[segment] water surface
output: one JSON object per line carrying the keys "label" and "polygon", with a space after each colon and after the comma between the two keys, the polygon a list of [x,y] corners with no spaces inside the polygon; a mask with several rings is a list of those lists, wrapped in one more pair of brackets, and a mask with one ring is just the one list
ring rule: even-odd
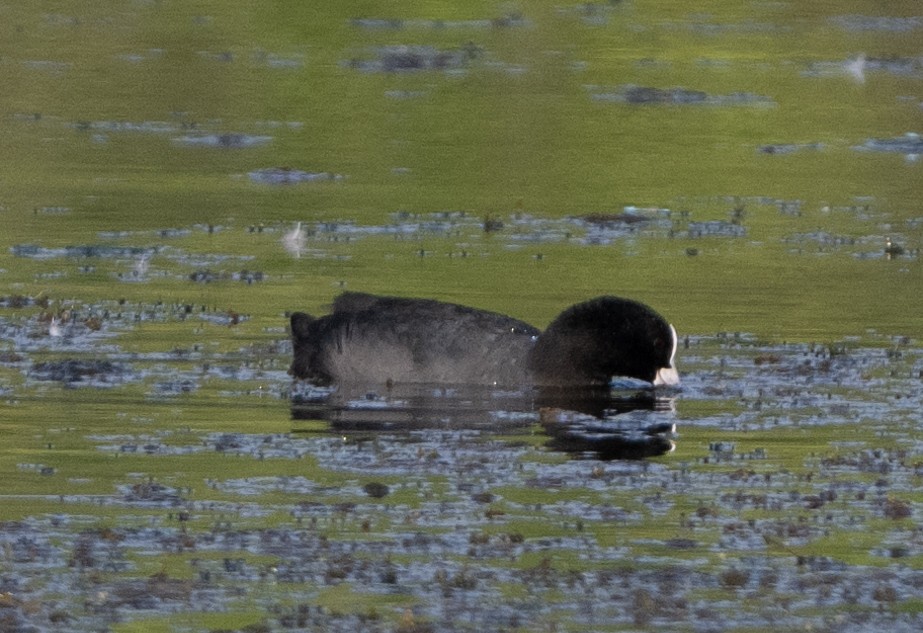
{"label": "water surface", "polygon": [[[921,199],[922,18],[902,3],[710,2],[695,8],[628,1],[609,3],[335,4],[251,9],[209,2],[61,2],[51,9],[33,2],[0,2],[0,458],[0,629],[13,631],[540,630],[920,630],[923,556],[921,541]],[[403,392],[325,393],[289,381],[288,312],[321,314],[342,289],[445,299],[509,314],[542,327],[567,305],[606,293],[648,302],[678,327],[682,392],[656,395],[634,387],[591,399],[426,386]]]}

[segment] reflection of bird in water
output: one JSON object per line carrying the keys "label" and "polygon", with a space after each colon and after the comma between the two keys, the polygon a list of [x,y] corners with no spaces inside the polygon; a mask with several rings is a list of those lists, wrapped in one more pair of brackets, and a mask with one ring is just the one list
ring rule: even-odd
{"label": "reflection of bird in water", "polygon": [[[620,424],[617,417],[601,419],[553,408],[542,408],[539,412],[540,423],[551,438],[548,445],[554,449],[577,454],[594,453],[601,460],[622,459],[642,459],[675,451],[675,444],[671,438],[676,434],[676,425],[672,422],[665,422],[625,426]],[[639,408],[658,409],[657,401],[652,400],[645,403],[641,400],[635,404]],[[667,405],[666,400],[659,405]]]}
{"label": "reflection of bird in water", "polygon": [[549,389],[498,390],[491,386],[463,385],[435,388],[433,384],[395,384],[380,392],[363,392],[360,385],[339,386],[334,390],[301,383],[306,389],[293,391],[291,415],[293,420],[328,421],[331,432],[343,437],[368,437],[371,432],[408,433],[451,428],[503,434],[534,427],[537,421],[546,437],[545,445],[553,450],[602,460],[637,459],[661,455],[675,450],[675,409],[673,399],[633,390]]}
{"label": "reflection of bird in water", "polygon": [[302,229],[302,223],[299,221],[294,229],[284,235],[281,239],[284,249],[297,258],[299,258],[305,247],[305,235]]}
{"label": "reflection of bird in water", "polygon": [[843,66],[845,72],[855,81],[861,84],[865,82],[866,55],[863,53],[854,58],[846,61]]}

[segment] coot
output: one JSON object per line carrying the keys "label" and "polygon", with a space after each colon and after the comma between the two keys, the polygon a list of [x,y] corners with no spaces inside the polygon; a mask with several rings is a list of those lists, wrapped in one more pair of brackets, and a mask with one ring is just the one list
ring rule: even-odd
{"label": "coot", "polygon": [[632,300],[605,295],[573,306],[561,313],[543,332],[528,323],[494,312],[428,299],[402,298],[347,292],[335,299],[331,314],[317,318],[299,311],[291,315],[294,358],[289,374],[319,385],[367,383],[428,383],[555,387],[568,386],[598,387],[608,385],[612,377],[629,377],[650,382],[656,386],[679,384],[679,377],[673,363],[678,340],[674,328],[650,307]]}

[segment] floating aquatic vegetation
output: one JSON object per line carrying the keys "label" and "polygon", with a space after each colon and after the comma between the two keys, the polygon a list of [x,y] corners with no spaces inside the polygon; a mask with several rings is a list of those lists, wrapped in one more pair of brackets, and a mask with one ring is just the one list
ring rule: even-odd
{"label": "floating aquatic vegetation", "polygon": [[241,314],[233,310],[227,310],[229,311],[219,312],[200,313],[198,318],[216,324],[230,327],[235,326],[249,319],[248,315]]}
{"label": "floating aquatic vegetation", "polygon": [[267,476],[242,479],[228,479],[216,484],[216,489],[228,493],[245,496],[262,495],[276,493],[307,495],[327,494],[332,495],[341,495],[358,494],[359,490],[345,490],[340,487],[326,489],[315,482],[300,476],[280,477]]}
{"label": "floating aquatic vegetation", "polygon": [[109,245],[79,245],[56,248],[43,247],[35,244],[21,244],[12,246],[11,251],[14,256],[34,259],[75,258],[138,258],[155,254],[160,250],[156,247],[119,246]]}
{"label": "floating aquatic vegetation", "polygon": [[179,379],[167,381],[158,382],[153,385],[152,390],[153,394],[157,396],[176,396],[195,392],[199,388],[199,384],[195,381],[190,379]]}
{"label": "floating aquatic vegetation", "polygon": [[920,253],[915,249],[906,248],[902,245],[903,237],[887,237],[879,235],[868,235],[858,236],[836,235],[825,231],[816,231],[805,233],[798,233],[782,238],[783,243],[799,245],[790,252],[801,254],[806,252],[805,245],[809,244],[817,247],[812,252],[819,254],[828,253],[832,251],[845,250],[852,253],[858,259],[869,260],[909,258],[916,258]]}
{"label": "floating aquatic vegetation", "polygon": [[266,275],[260,271],[243,270],[230,272],[226,271],[213,271],[209,269],[195,271],[189,275],[189,280],[198,283],[209,283],[221,281],[230,281],[243,282],[249,285],[257,282],[261,282],[266,279]]}
{"label": "floating aquatic vegetation", "polygon": [[[684,397],[731,399],[743,405],[744,409],[733,422],[729,419],[717,423],[739,425],[746,428],[777,428],[794,424],[803,427],[845,425],[880,420],[883,408],[897,415],[894,404],[908,397],[911,402],[922,396],[919,385],[915,382],[916,364],[923,360],[918,351],[909,349],[905,343],[895,342],[893,349],[868,349],[852,350],[846,345],[816,345],[812,344],[761,346],[744,338],[727,335],[727,355],[711,360],[711,369],[692,373],[684,371]],[[684,356],[685,364],[697,365],[702,359],[696,358],[694,341]],[[811,387],[807,391],[791,388],[792,380]],[[893,372],[898,367],[904,368],[898,375]],[[745,381],[738,381],[735,377],[747,376]]]}
{"label": "floating aquatic vegetation", "polygon": [[740,224],[726,221],[714,220],[715,221],[693,222],[689,222],[687,230],[689,238],[712,237],[742,237],[746,235],[746,228]]}
{"label": "floating aquatic vegetation", "polygon": [[37,380],[61,382],[70,385],[81,383],[94,386],[112,386],[123,383],[130,375],[128,369],[122,364],[107,360],[74,358],[57,361],[45,361],[34,363],[28,371],[30,377]]}
{"label": "floating aquatic vegetation", "polygon": [[138,504],[169,507],[180,505],[183,500],[178,491],[163,484],[153,481],[146,481],[138,483],[119,487],[119,490],[122,496],[122,500],[131,504]]}
{"label": "floating aquatic vegetation", "polygon": [[[608,244],[617,239],[631,235],[656,234],[665,235],[674,227],[670,209],[640,209],[627,206],[622,213],[609,214],[597,213],[556,219],[539,217],[524,213],[517,213],[502,218],[495,215],[484,217],[462,211],[449,211],[421,214],[402,212],[392,214],[393,222],[379,225],[361,225],[352,220],[342,220],[311,223],[303,222],[289,233],[295,238],[319,241],[339,241],[374,236],[390,235],[397,239],[407,239],[438,235],[476,240],[486,235],[495,235],[513,245],[529,242],[538,243],[572,241],[578,244],[597,245]],[[289,247],[282,243],[293,255],[298,251],[293,245]]]}
{"label": "floating aquatic vegetation", "polygon": [[280,185],[285,185],[296,184],[304,182],[320,182],[339,181],[345,179],[344,175],[327,172],[311,172],[285,167],[275,167],[273,168],[266,168],[249,172],[248,175],[251,181],[261,184]]}
{"label": "floating aquatic vegetation", "polygon": [[472,60],[481,55],[481,49],[473,45],[458,49],[439,49],[431,46],[413,45],[399,45],[382,47],[374,51],[374,56],[368,59],[358,58],[351,59],[347,64],[350,68],[367,72],[402,72],[425,71],[449,71],[463,69]]}
{"label": "floating aquatic vegetation", "polygon": [[36,300],[32,297],[25,296],[25,295],[14,294],[9,296],[0,297],[0,306],[11,308],[22,308],[31,306],[35,304]]}
{"label": "floating aquatic vegetation", "polygon": [[659,88],[629,84],[612,89],[596,86],[589,87],[591,98],[600,101],[622,103],[633,105],[697,105],[720,106],[764,106],[775,105],[774,101],[768,97],[746,92],[740,92],[723,95],[712,95],[700,90],[692,90],[680,87],[670,88]]}

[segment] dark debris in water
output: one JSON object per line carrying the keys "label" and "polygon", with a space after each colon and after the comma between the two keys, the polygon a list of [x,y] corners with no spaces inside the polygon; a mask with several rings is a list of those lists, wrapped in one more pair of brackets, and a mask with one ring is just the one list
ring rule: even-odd
{"label": "dark debris in water", "polygon": [[745,92],[739,92],[721,95],[710,94],[700,90],[687,89],[682,87],[662,88],[629,84],[615,88],[606,88],[598,86],[590,86],[590,94],[592,98],[599,101],[621,103],[632,105],[677,105],[684,106],[688,105],[725,106],[764,106],[775,105],[774,101],[766,96]]}
{"label": "dark debris in water", "polygon": [[579,218],[590,224],[605,226],[647,224],[654,218],[650,216],[629,212],[623,212],[619,213],[595,213],[584,215]]}
{"label": "dark debris in water", "polygon": [[45,361],[34,363],[28,373],[30,377],[37,380],[61,382],[67,384],[82,383],[91,384],[95,386],[109,386],[119,384],[125,381],[129,371],[124,365],[107,360],[97,360],[75,358],[56,361]]}

